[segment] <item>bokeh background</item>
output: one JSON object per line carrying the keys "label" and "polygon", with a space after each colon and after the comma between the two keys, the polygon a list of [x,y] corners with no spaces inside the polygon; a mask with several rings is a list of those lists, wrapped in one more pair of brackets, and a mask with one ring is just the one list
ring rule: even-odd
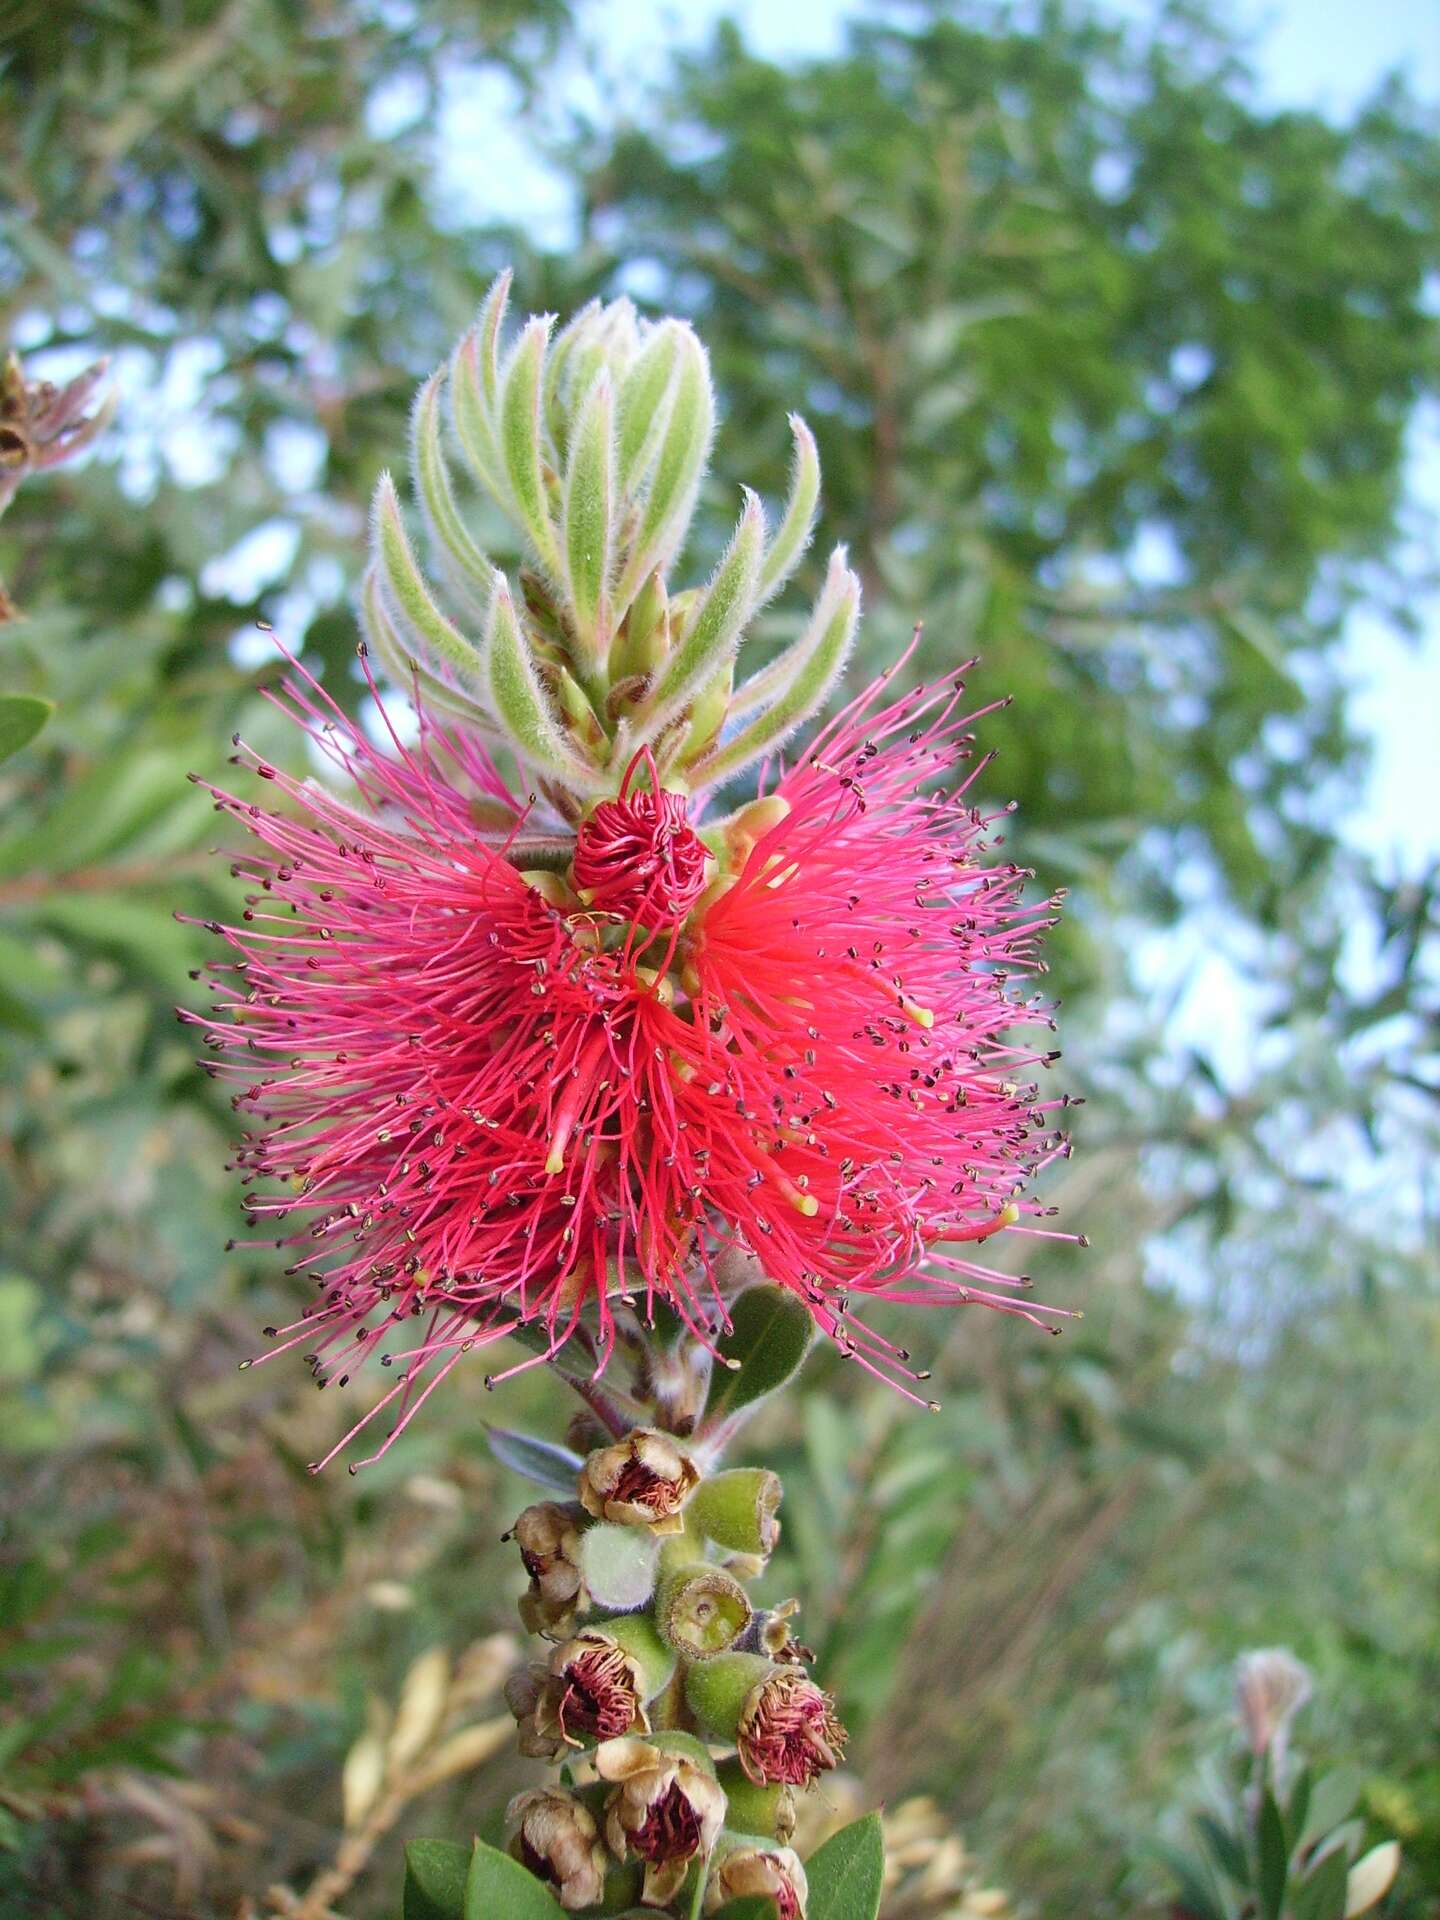
{"label": "bokeh background", "polygon": [[[1406,1848],[1391,1913],[1440,1912],[1440,1299],[1433,1262],[1440,627],[1434,513],[1440,496],[1440,27],[1429,0],[1281,0],[1269,20],[1194,5],[753,3],[724,25],[719,6],[539,0],[0,0],[0,340],[55,379],[109,353],[119,418],[86,465],[27,481],[0,527],[0,572],[24,617],[0,628],[0,686],[58,703],[47,731],[0,776],[0,1914],[210,1916],[261,1912],[271,1883],[304,1884],[339,1844],[342,1765],[418,1656],[509,1627],[520,1571],[497,1538],[523,1494],[487,1451],[480,1371],[460,1376],[381,1464],[358,1478],[304,1473],[347,1412],[294,1365],[235,1371],[290,1298],[276,1260],[223,1252],[239,1216],[224,1166],[233,1118],[173,1017],[201,951],[172,916],[233,903],[209,808],[184,774],[219,769],[238,726],[273,759],[297,754],[261,701],[272,621],[342,701],[358,703],[351,604],[374,475],[402,453],[408,399],[508,260],[524,307],[568,310],[596,292],[693,317],[713,352],[724,411],[703,539],[719,541],[740,480],[781,491],[791,406],[814,424],[827,481],[820,547],[847,539],[868,589],[863,668],[925,618],[924,669],[982,653],[981,695],[1012,694],[987,792],[1021,802],[1011,844],[1071,901],[1053,956],[1079,1150],[1049,1192],[1092,1243],[1039,1264],[1039,1287],[1086,1317],[1056,1342],[976,1313],[910,1323],[944,1409],[928,1419],[820,1359],[756,1434],[790,1490],[774,1589],[808,1595],[805,1628],[856,1732],[854,1766],[870,1798],[928,1792],[1021,1913],[1167,1912],[1166,1858],[1231,1742],[1229,1663],[1247,1645],[1288,1643],[1317,1674],[1304,1737],[1318,1760],[1353,1768],[1368,1823]],[[417,1802],[405,1830],[491,1834],[524,1766],[503,1757]],[[356,1920],[396,1908],[391,1842],[344,1904]],[[557,1432],[563,1413],[545,1387],[516,1387],[503,1415]]]}

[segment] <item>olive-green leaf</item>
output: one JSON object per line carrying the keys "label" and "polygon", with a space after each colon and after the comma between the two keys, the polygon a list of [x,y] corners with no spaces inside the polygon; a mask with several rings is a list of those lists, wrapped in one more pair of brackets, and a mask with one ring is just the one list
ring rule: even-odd
{"label": "olive-green leaf", "polygon": [[496,1459],[512,1471],[568,1498],[576,1497],[577,1477],[584,1462],[580,1456],[561,1446],[518,1432],[487,1426],[485,1430],[488,1444]]}
{"label": "olive-green leaf", "polygon": [[470,1865],[470,1850],[455,1842],[437,1839],[420,1839],[408,1844],[405,1851],[406,1865],[402,1912],[404,1920],[464,1920],[467,1877]]}
{"label": "olive-green leaf", "polygon": [[1342,1920],[1345,1912],[1349,1868],[1343,1849],[1328,1854],[1315,1866],[1295,1893],[1292,1902],[1293,1920]]}
{"label": "olive-green leaf", "polygon": [[476,1840],[470,1859],[464,1894],[463,1920],[561,1920],[562,1909],[544,1884],[510,1856]]}
{"label": "olive-green leaf", "polygon": [[1267,1920],[1279,1920],[1284,1906],[1288,1875],[1288,1849],[1282,1817],[1273,1795],[1267,1787],[1262,1796],[1257,1827],[1258,1889],[1261,1915]]}
{"label": "olive-green leaf", "polygon": [[712,1915],[712,1920],[775,1920],[778,1910],[775,1900],[767,1895],[747,1895],[728,1901]]}
{"label": "olive-green leaf", "polygon": [[875,1920],[880,1905],[885,1861],[880,1815],[872,1813],[833,1834],[805,1863],[809,1887],[808,1920]]}
{"label": "olive-green leaf", "polygon": [[720,1340],[705,1413],[706,1426],[729,1419],[745,1407],[777,1389],[799,1369],[807,1352],[814,1325],[803,1302],[786,1289],[759,1285],[742,1292],[732,1306],[730,1331]]}
{"label": "olive-green leaf", "polygon": [[40,697],[21,694],[17,695],[0,695],[0,761],[7,759],[30,743],[42,729],[55,709],[53,703]]}

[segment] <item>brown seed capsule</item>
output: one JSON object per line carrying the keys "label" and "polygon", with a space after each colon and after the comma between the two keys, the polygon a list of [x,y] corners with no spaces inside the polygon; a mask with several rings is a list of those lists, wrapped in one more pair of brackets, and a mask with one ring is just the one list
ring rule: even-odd
{"label": "brown seed capsule", "polygon": [[651,1429],[637,1428],[620,1441],[588,1455],[579,1478],[579,1497],[586,1511],[597,1518],[619,1524],[644,1527],[660,1536],[684,1531],[683,1508],[700,1481],[696,1467],[670,1436]]}
{"label": "brown seed capsule", "polygon": [[510,1850],[535,1876],[554,1888],[560,1904],[567,1912],[590,1907],[602,1900],[608,1857],[595,1817],[581,1801],[560,1789],[544,1788],[521,1793],[511,1802],[507,1817],[516,1827]]}
{"label": "brown seed capsule", "polygon": [[605,1809],[605,1833],[611,1849],[620,1860],[635,1857],[646,1863],[642,1899],[646,1905],[666,1906],[678,1892],[693,1858],[709,1856],[725,1820],[726,1799],[696,1742],[694,1757],[679,1748],[633,1737],[607,1741],[596,1750],[594,1766],[602,1779],[615,1784]]}

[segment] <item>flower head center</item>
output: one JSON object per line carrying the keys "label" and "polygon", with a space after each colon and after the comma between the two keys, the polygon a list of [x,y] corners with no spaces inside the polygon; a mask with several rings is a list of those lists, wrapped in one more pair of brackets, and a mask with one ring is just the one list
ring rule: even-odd
{"label": "flower head center", "polygon": [[652,1805],[643,1823],[631,1836],[631,1845],[639,1856],[655,1864],[690,1858],[700,1849],[702,1837],[700,1815],[677,1781],[672,1781]]}
{"label": "flower head center", "polygon": [[[661,787],[653,756],[647,747],[630,762],[616,798],[601,802],[579,830],[573,864],[574,884],[594,907],[655,928],[679,923],[705,889],[708,850],[689,823],[686,798]],[[649,786],[641,789],[632,784],[642,763],[649,775]]]}

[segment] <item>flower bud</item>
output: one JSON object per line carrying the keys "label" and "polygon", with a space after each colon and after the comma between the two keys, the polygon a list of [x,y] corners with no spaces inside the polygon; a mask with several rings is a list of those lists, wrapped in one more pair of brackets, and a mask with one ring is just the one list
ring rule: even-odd
{"label": "flower bud", "polygon": [[772,1663],[761,1655],[731,1652],[692,1665],[687,1676],[687,1702],[704,1727],[718,1737],[735,1740],[741,1766],[749,1779],[758,1784],[784,1783],[803,1787],[840,1761],[846,1735],[835,1714],[833,1700],[796,1665]]}
{"label": "flower bud", "polygon": [[767,1897],[773,1901],[779,1920],[806,1920],[808,1887],[805,1871],[798,1855],[786,1845],[767,1845],[762,1841],[735,1834],[732,1845],[724,1843],[711,1869],[706,1886],[705,1913],[716,1913],[730,1901],[750,1896]]}
{"label": "flower bud", "polygon": [[588,1455],[579,1478],[579,1495],[584,1508],[594,1517],[620,1524],[646,1527],[657,1535],[673,1535],[684,1531],[682,1510],[700,1480],[693,1464],[669,1436],[652,1429],[636,1428],[621,1441]]}
{"label": "flower bud", "polygon": [[588,1518],[579,1504],[542,1501],[524,1509],[511,1530],[532,1585],[520,1602],[521,1619],[529,1631],[549,1637],[568,1633],[586,1599],[579,1562],[582,1533]]}
{"label": "flower bud", "polygon": [[1247,1652],[1236,1661],[1236,1703],[1252,1752],[1261,1757],[1273,1746],[1278,1757],[1284,1753],[1292,1720],[1312,1694],[1311,1672],[1286,1648],[1272,1648]]}
{"label": "flower bud", "polygon": [[595,1752],[596,1771],[615,1788],[606,1803],[605,1833],[611,1849],[621,1860],[634,1856],[645,1863],[644,1904],[666,1906],[679,1891],[692,1860],[709,1856],[725,1820],[726,1800],[702,1745],[688,1736],[671,1734],[652,1739],[624,1738],[605,1742]]}
{"label": "flower bud", "polygon": [[704,1563],[693,1563],[673,1568],[661,1582],[655,1608],[655,1621],[663,1639],[692,1660],[716,1655],[732,1645],[751,1620],[751,1606],[742,1586],[726,1569]]}
{"label": "flower bud", "polygon": [[737,1469],[717,1474],[704,1480],[694,1496],[692,1519],[702,1533],[718,1545],[741,1555],[769,1556],[779,1539],[778,1509],[783,1491],[778,1476],[766,1469]]}
{"label": "flower bud", "polygon": [[552,1887],[563,1909],[572,1911],[596,1905],[603,1895],[608,1858],[594,1814],[574,1796],[558,1789],[544,1788],[521,1793],[510,1804],[507,1817],[517,1828],[511,1843],[512,1854],[536,1877]]}
{"label": "flower bud", "polygon": [[647,1619],[636,1614],[589,1627],[554,1651],[548,1664],[537,1663],[512,1676],[505,1689],[507,1703],[519,1724],[519,1749],[532,1757],[554,1758],[564,1747],[580,1747],[587,1739],[606,1740],[649,1727],[644,1704],[667,1684],[675,1666],[675,1653],[662,1645]]}

